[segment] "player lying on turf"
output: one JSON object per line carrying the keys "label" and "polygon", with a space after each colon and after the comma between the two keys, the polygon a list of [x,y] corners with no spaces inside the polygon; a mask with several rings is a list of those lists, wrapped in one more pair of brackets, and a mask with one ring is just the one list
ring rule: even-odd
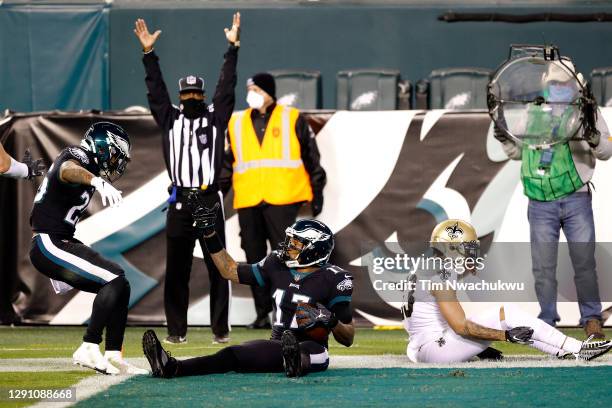
{"label": "player lying on turf", "polygon": [[[130,159],[130,143],[128,135],[120,126],[107,122],[99,122],[92,125],[84,136],[80,146],[68,147],[61,151],[40,186],[34,201],[31,217],[31,223],[34,234],[29,257],[36,269],[51,279],[53,287],[57,293],[63,293],[73,288],[97,294],[94,301],[90,321],[81,345],[73,354],[74,363],[107,374],[147,374],[148,371],[132,366],[122,358],[121,352],[128,310],[130,286],[120,266],[103,258],[93,250],[74,238],[75,226],[88,205],[95,191],[101,195],[103,204],[117,205],[121,200],[121,193],[109,183],[122,175]],[[106,330],[106,344],[104,357],[99,350],[104,327]],[[106,176],[107,182],[99,176]]]}
{"label": "player lying on turf", "polygon": [[328,349],[328,336],[330,331],[338,342],[348,347],[353,343],[354,329],[350,304],[352,291],[352,276],[344,270],[327,262],[335,244],[333,234],[325,224],[314,220],[299,220],[286,230],[286,239],[280,250],[273,252],[257,264],[236,263],[223,247],[213,228],[216,210],[209,211],[201,207],[194,210],[194,218],[197,225],[204,228],[205,241],[214,261],[223,277],[237,283],[267,287],[273,298],[273,328],[270,340],[256,340],[225,348],[213,355],[183,360],[177,360],[169,355],[162,347],[154,332],[150,330],[143,335],[143,349],[152,369],[153,376],[166,378],[229,372],[285,372],[288,377],[302,376],[310,372],[326,370],[329,364]]}
{"label": "player lying on turf", "polygon": [[[467,361],[484,352],[489,355],[496,354],[489,347],[491,341],[505,341],[529,345],[548,354],[559,357],[573,357],[583,360],[590,360],[602,355],[612,349],[612,341],[588,341],[583,342],[568,336],[542,321],[529,315],[513,304],[505,304],[501,307],[492,309],[467,318],[461,305],[452,289],[445,289],[447,285],[441,285],[443,290],[428,290],[429,286],[418,283],[408,294],[402,310],[404,317],[404,325],[410,336],[407,352],[409,359],[415,362],[438,363],[447,363]],[[461,220],[447,220],[437,225],[432,232],[430,245],[435,255],[442,258],[462,259],[465,266],[465,259],[478,257],[479,243],[475,229],[468,223]],[[452,270],[433,271],[432,282],[442,283],[450,278],[462,279],[467,275],[475,272],[475,268],[463,275],[464,268],[456,268]],[[417,272],[413,279],[423,279]]]}

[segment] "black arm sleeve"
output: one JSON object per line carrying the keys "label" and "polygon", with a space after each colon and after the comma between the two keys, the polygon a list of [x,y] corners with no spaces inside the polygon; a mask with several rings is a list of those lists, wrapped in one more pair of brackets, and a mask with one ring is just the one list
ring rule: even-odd
{"label": "black arm sleeve", "polygon": [[331,310],[334,314],[338,320],[345,324],[349,324],[352,320],[352,311],[350,302],[341,302],[334,305]]}
{"label": "black arm sleeve", "polygon": [[326,174],[320,163],[320,154],[316,142],[315,136],[306,119],[300,114],[296,122],[296,133],[300,143],[301,155],[305,168],[309,175],[312,189],[315,195],[321,193],[326,183]]}
{"label": "black arm sleeve", "polygon": [[235,103],[235,88],[237,80],[236,70],[239,47],[230,45],[227,51],[224,55],[224,61],[213,99],[213,103],[217,127],[225,128],[233,112]]}
{"label": "black arm sleeve", "polygon": [[225,151],[222,165],[221,170],[219,177],[219,187],[223,195],[226,195],[232,185],[233,169],[233,164],[235,160],[231,147],[228,147]]}
{"label": "black arm sleeve", "polygon": [[159,57],[153,51],[144,54],[142,59],[146,74],[145,81],[148,91],[147,96],[150,109],[155,120],[159,127],[165,130],[169,129],[173,116],[173,110],[175,109],[172,105],[170,97],[159,66]]}
{"label": "black arm sleeve", "polygon": [[239,283],[243,284],[264,287],[265,287],[267,283],[267,277],[266,270],[264,264],[267,258],[263,258],[265,259],[258,263],[254,264],[239,263],[237,269]]}

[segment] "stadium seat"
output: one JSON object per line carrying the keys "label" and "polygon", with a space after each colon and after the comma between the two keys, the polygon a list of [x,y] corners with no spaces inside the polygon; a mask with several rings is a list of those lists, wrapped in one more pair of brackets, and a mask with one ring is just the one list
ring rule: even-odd
{"label": "stadium seat", "polygon": [[595,68],[591,73],[591,86],[593,94],[599,106],[612,106],[612,67]]}
{"label": "stadium seat", "polygon": [[432,71],[428,78],[429,82],[429,88],[428,109],[486,109],[487,86],[492,74],[492,70],[481,68],[446,68]]}
{"label": "stadium seat", "polygon": [[[357,69],[341,71],[337,74],[336,108],[340,110],[394,110],[398,108],[398,92],[400,80],[400,74],[399,70],[387,69]],[[409,90],[409,86],[403,88]]]}
{"label": "stadium seat", "polygon": [[321,109],[322,106],[321,75],[319,71],[273,70],[268,72],[275,77],[276,85],[277,102],[286,106],[291,106],[300,109]]}

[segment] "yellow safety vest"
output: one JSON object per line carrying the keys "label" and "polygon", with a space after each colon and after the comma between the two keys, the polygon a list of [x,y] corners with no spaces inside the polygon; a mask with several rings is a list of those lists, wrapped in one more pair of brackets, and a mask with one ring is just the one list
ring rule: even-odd
{"label": "yellow safety vest", "polygon": [[235,113],[231,117],[228,127],[231,147],[235,160],[233,166],[234,209],[238,209],[256,206],[263,201],[275,205],[282,205],[295,203],[303,201],[311,201],[313,196],[309,177],[301,159],[301,150],[295,127],[299,113],[298,109],[277,105],[271,114],[261,145],[258,139],[251,120],[251,109]]}

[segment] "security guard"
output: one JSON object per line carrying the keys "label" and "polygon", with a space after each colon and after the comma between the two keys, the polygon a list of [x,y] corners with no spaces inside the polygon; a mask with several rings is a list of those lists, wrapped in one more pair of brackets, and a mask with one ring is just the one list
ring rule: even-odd
{"label": "security guard", "polygon": [[[231,173],[234,192],[234,207],[238,212],[242,248],[246,252],[246,263],[257,263],[267,255],[267,240],[273,250],[283,241],[286,228],[295,222],[300,207],[306,202],[310,202],[313,216],[317,216],[321,212],[323,204],[323,191],[326,181],[326,173],[320,165],[320,156],[315,137],[306,120],[297,109],[276,104],[275,79],[268,73],[258,73],[247,81],[247,101],[249,108],[232,116],[228,126],[230,149],[226,150],[225,174],[220,181],[222,190],[229,190],[229,177]],[[269,314],[272,309],[271,299],[266,288],[252,286],[257,318],[248,328],[270,328]]]}

